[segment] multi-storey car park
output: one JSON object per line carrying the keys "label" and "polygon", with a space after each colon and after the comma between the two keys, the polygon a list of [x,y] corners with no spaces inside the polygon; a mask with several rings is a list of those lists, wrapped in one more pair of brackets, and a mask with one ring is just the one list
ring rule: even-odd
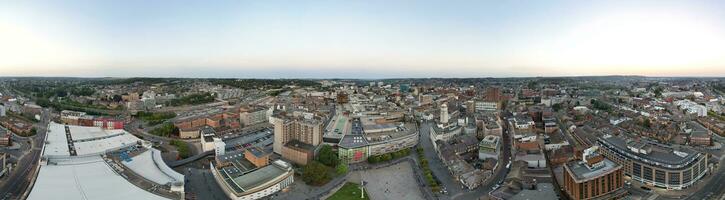
{"label": "multi-storey car park", "polygon": [[689,149],[681,148],[678,149],[653,142],[645,141],[636,141],[607,135],[597,140],[603,148],[601,148],[603,155],[624,167],[625,175],[630,176],[633,180],[657,187],[675,190],[679,190],[690,186],[703,177],[708,171],[707,164],[707,156]]}

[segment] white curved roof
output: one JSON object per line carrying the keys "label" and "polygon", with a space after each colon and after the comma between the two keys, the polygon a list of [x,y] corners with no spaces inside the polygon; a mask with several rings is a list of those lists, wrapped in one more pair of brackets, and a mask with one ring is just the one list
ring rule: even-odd
{"label": "white curved roof", "polygon": [[123,161],[122,163],[136,173],[145,178],[149,180],[158,184],[164,185],[168,183],[181,182],[183,183],[184,179],[183,175],[178,173],[170,168],[161,160],[161,156],[159,151],[154,149],[150,149],[149,151],[146,151],[132,158],[130,162]]}
{"label": "white curved roof", "polygon": [[38,178],[28,198],[30,200],[63,199],[104,200],[147,199],[165,199],[142,189],[132,184],[125,179],[114,172],[99,156],[95,162],[86,162],[79,164],[55,165],[43,165],[39,173]]}

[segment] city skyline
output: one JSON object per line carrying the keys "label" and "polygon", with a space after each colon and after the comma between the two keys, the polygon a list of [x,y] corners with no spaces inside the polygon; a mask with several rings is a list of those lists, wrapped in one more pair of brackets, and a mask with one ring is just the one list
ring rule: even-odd
{"label": "city skyline", "polygon": [[621,75],[666,76],[725,76],[725,22],[725,3],[716,1],[686,2],[682,1],[592,2],[561,1],[545,2],[482,2],[474,1],[446,2],[424,1],[408,2],[356,1],[334,2],[264,2],[226,1],[210,4],[193,2],[145,1],[103,2],[63,1],[4,2],[0,9],[0,61],[1,76],[135,77],[244,78],[355,78],[506,77]]}

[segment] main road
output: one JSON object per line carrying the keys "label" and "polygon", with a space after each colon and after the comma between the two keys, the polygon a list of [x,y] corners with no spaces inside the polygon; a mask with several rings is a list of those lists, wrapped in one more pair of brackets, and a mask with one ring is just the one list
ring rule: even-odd
{"label": "main road", "polygon": [[9,176],[0,187],[0,199],[24,199],[23,195],[31,188],[31,182],[36,178],[35,173],[38,168],[44,142],[46,136],[47,126],[50,120],[50,111],[47,108],[43,109],[41,121],[36,125],[37,133],[35,136],[24,138],[18,138],[24,142],[31,141],[32,146],[29,153],[23,156],[18,162],[13,171],[9,172]]}

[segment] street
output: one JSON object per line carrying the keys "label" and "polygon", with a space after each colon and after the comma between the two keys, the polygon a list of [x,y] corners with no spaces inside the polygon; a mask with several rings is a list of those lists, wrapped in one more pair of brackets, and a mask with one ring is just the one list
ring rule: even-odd
{"label": "street", "polygon": [[502,156],[499,161],[499,167],[494,172],[491,178],[484,181],[484,184],[473,190],[469,190],[462,187],[460,183],[454,180],[447,168],[438,157],[429,138],[430,126],[433,126],[432,122],[422,122],[420,129],[420,144],[424,151],[425,156],[429,162],[430,168],[433,173],[440,181],[442,186],[444,186],[448,192],[444,195],[439,195],[439,199],[476,199],[482,196],[488,195],[494,185],[498,184],[504,180],[508,171],[505,167],[505,163],[508,163],[511,152],[510,143],[507,126],[503,126],[504,130],[503,133]]}
{"label": "street", "polygon": [[50,120],[50,112],[47,108],[42,111],[41,123],[36,124],[37,134],[24,140],[31,140],[32,147],[29,153],[23,156],[18,162],[7,178],[0,187],[0,194],[3,194],[0,199],[22,199],[24,194],[29,188],[31,182],[35,177],[35,173],[38,168],[38,166],[46,134],[47,125]]}

